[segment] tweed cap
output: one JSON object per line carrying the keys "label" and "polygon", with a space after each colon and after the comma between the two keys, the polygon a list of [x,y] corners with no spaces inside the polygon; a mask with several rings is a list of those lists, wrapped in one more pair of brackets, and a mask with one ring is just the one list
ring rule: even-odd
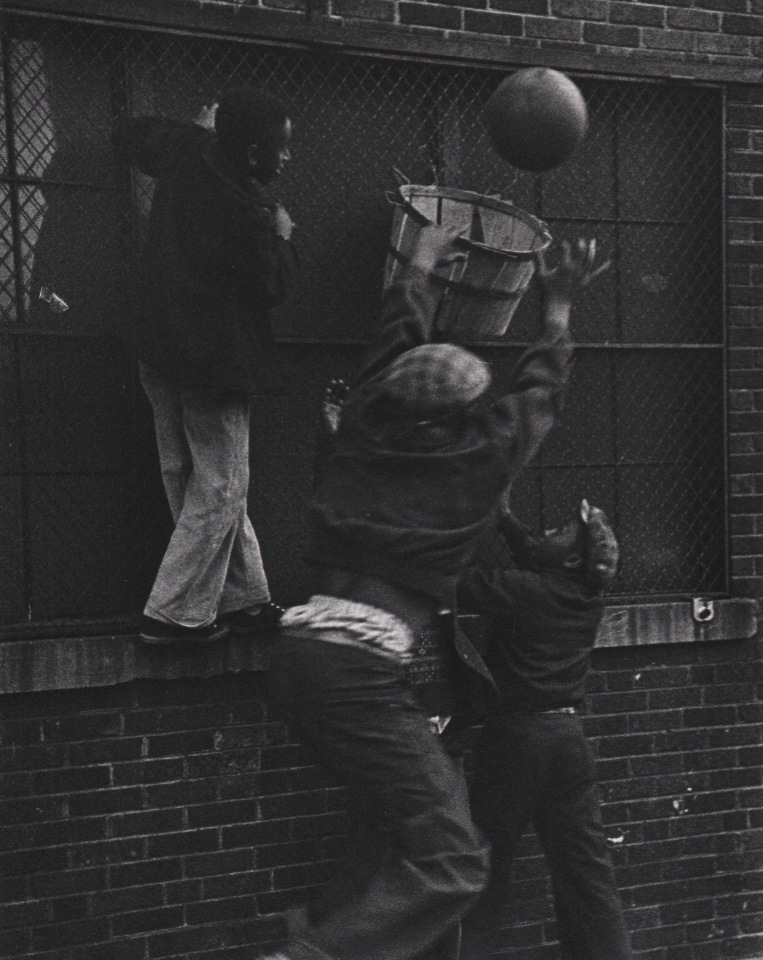
{"label": "tweed cap", "polygon": [[451,343],[424,344],[410,349],[391,363],[381,378],[382,387],[386,395],[400,403],[408,412],[426,417],[438,416],[464,407],[483,394],[492,381],[489,365],[466,349]]}

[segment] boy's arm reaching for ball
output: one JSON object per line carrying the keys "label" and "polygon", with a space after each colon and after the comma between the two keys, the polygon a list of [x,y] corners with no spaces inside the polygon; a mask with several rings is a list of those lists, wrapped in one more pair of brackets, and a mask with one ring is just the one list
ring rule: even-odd
{"label": "boy's arm reaching for ball", "polygon": [[493,408],[499,430],[503,435],[505,452],[514,476],[534,457],[547,434],[558,418],[562,408],[564,391],[571,371],[573,348],[569,333],[570,314],[574,297],[578,291],[586,287],[609,267],[609,261],[595,267],[596,241],[579,238],[572,244],[562,240],[558,263],[553,267],[544,253],[537,255],[537,275],[544,289],[544,308],[541,334],[536,343],[525,351],[515,369],[510,390]]}
{"label": "boy's arm reaching for ball", "polygon": [[402,353],[410,349],[433,341],[437,311],[446,288],[432,280],[433,272],[443,275],[463,256],[452,243],[461,234],[447,227],[431,225],[421,229],[409,263],[405,265],[385,292],[381,316],[382,328],[366,350],[359,372],[352,386],[356,387],[374,377]]}
{"label": "boy's arm reaching for ball", "polygon": [[515,563],[532,538],[532,529],[520,520],[511,510],[508,503],[508,495],[505,495],[497,510],[496,519],[496,525]]}
{"label": "boy's arm reaching for ball", "polygon": [[320,428],[317,433],[315,444],[315,454],[313,474],[313,484],[314,490],[319,485],[324,473],[326,463],[335,450],[335,438],[341,423],[342,411],[349,389],[348,385],[342,379],[332,379],[325,388],[319,411],[319,420]]}

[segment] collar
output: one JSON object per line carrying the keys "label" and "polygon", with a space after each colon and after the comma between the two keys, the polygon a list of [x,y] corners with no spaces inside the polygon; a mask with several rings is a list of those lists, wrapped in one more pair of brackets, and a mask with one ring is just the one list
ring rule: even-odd
{"label": "collar", "polygon": [[274,210],[276,206],[276,202],[268,189],[255,180],[242,180],[233,164],[221,149],[217,140],[213,138],[203,151],[203,158],[205,163],[215,176],[224,181],[228,187],[241,196],[242,199],[246,199],[258,206]]}

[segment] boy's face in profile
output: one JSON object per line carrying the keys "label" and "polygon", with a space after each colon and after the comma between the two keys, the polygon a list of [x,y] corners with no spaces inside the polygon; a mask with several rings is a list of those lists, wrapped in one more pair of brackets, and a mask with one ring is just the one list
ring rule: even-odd
{"label": "boy's face in profile", "polygon": [[277,130],[269,134],[258,143],[251,144],[247,151],[247,159],[251,175],[259,182],[264,185],[273,181],[281,174],[285,165],[291,157],[289,147],[292,131],[292,122],[287,118],[282,126]]}

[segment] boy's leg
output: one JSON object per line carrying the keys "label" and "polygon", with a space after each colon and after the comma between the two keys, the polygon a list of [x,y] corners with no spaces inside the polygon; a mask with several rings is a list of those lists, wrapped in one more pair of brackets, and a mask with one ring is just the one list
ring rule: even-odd
{"label": "boy's leg", "polygon": [[219,615],[243,610],[254,613],[271,598],[258,540],[249,516],[245,512],[238,526],[229,561],[228,568],[218,610]]}
{"label": "boy's leg", "polygon": [[[389,837],[388,852],[375,871],[348,899],[333,898],[332,909],[311,923],[283,949],[289,960],[305,960],[316,957],[344,960],[401,960],[420,956],[456,924],[485,884],[488,851],[471,823],[464,784],[404,680],[399,665],[382,655],[304,636],[283,635],[274,650],[273,675],[276,686],[289,688],[287,698],[303,739],[318,758],[347,784],[361,815]],[[360,876],[367,870],[363,862],[348,868]],[[362,851],[351,851],[350,859],[362,858]]]}
{"label": "boy's leg", "polygon": [[[352,855],[342,865],[336,876],[318,899],[304,908],[291,913],[289,933],[298,938],[310,925],[317,926],[337,910],[367,889],[390,855],[390,838],[387,832],[383,832],[367,821],[357,821],[351,825],[350,840]],[[416,956],[415,960],[460,960],[461,926],[457,921],[432,945]]]}
{"label": "boy's leg", "polygon": [[[162,622],[191,627],[207,626],[214,621],[227,576],[231,554],[245,520],[249,473],[248,459],[249,403],[247,396],[215,389],[185,389],[182,393],[184,431],[193,464],[186,486],[182,507],[145,610],[146,615]],[[258,550],[256,556],[246,553],[252,568],[249,573],[247,607],[268,600],[267,582]]]}
{"label": "boy's leg", "polygon": [[475,749],[475,771],[471,790],[472,810],[475,821],[488,839],[491,849],[491,868],[489,884],[476,906],[463,921],[461,960],[492,960],[497,949],[503,915],[508,904],[513,860],[516,847],[532,818],[538,790],[539,776],[543,767],[543,759],[532,734],[532,719],[527,715],[516,714],[496,718],[486,726]]}
{"label": "boy's leg", "polygon": [[177,522],[182,508],[187,483],[192,467],[192,460],[184,429],[181,390],[178,385],[157,375],[150,366],[140,362],[140,380],[153,409],[155,432],[162,480],[173,522]]}
{"label": "boy's leg", "polygon": [[[256,613],[258,608],[270,600],[269,589],[257,536],[248,515],[246,497],[244,499],[236,535],[231,552],[225,581],[218,609],[218,615],[241,611]],[[246,466],[247,476],[247,489],[249,484],[249,412],[247,412],[247,430],[241,441],[240,455]]]}
{"label": "boy's leg", "polygon": [[583,734],[578,717],[559,717],[554,720],[558,728],[557,775],[552,797],[540,807],[536,819],[536,828],[548,862],[552,880],[557,917],[558,934],[562,955],[566,960],[631,960],[631,947],[615,876],[603,829],[593,756]]}

